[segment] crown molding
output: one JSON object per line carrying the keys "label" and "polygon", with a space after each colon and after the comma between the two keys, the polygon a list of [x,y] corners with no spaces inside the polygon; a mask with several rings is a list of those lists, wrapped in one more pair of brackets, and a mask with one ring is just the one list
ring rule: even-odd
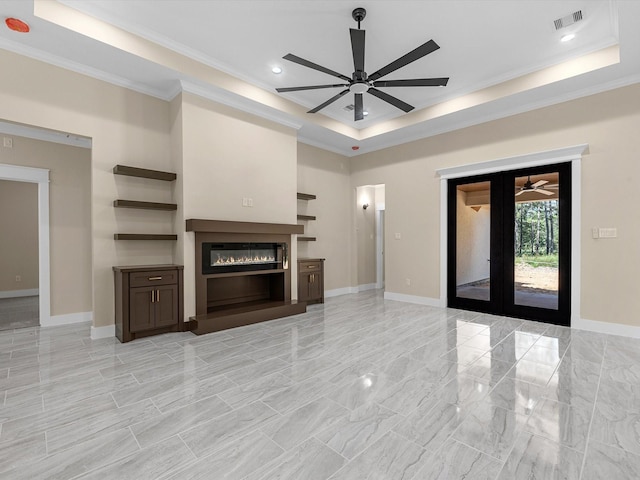
{"label": "crown molding", "polygon": [[181,91],[195,95],[260,117],[274,122],[284,126],[298,130],[303,127],[303,123],[293,121],[290,116],[275,110],[271,108],[214,86],[203,87],[191,82],[184,80],[180,80]]}
{"label": "crown molding", "polygon": [[19,43],[0,38],[0,48],[58,67],[68,70],[143,94],[164,100],[169,102],[170,98],[169,93],[163,90],[154,88],[142,83],[129,80],[122,77],[57,56]]}

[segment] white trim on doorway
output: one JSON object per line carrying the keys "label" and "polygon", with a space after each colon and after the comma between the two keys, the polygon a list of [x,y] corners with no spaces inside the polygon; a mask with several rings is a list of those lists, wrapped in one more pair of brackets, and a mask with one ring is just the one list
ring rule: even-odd
{"label": "white trim on doorway", "polygon": [[39,301],[40,323],[44,324],[50,321],[50,270],[49,227],[49,170],[45,169],[2,164],[0,164],[0,180],[5,180],[26,182],[38,184],[38,236],[39,262]]}
{"label": "white trim on doorway", "polygon": [[571,289],[571,325],[575,325],[580,322],[580,261],[581,243],[580,239],[581,219],[581,165],[582,155],[588,152],[589,144],[582,144],[546,151],[538,152],[472,164],[436,170],[437,174],[440,178],[441,195],[440,242],[440,306],[446,307],[447,300],[447,184],[449,179],[506,171],[538,166],[551,165],[560,163],[571,162],[572,166],[572,224]]}

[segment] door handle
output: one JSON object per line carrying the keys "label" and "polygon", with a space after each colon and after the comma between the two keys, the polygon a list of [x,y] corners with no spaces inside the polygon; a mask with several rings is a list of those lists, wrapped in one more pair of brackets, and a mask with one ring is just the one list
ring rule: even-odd
{"label": "door handle", "polygon": [[156,302],[159,302],[160,300],[160,291],[158,290],[156,290]]}
{"label": "door handle", "polygon": [[155,292],[153,289],[151,292],[151,303],[155,303]]}

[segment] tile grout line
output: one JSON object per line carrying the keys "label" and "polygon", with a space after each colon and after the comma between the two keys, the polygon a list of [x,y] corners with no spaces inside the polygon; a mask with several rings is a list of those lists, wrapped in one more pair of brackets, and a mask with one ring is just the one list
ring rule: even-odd
{"label": "tile grout line", "polygon": [[584,451],[582,464],[580,470],[579,480],[583,479],[584,468],[586,463],[588,447],[589,447],[591,431],[592,426],[595,415],[598,397],[602,376],[607,349],[609,342],[605,336],[605,342],[598,380],[598,384],[596,390],[596,395],[594,399],[594,403],[591,414],[591,418],[589,424],[585,441],[585,451]]}

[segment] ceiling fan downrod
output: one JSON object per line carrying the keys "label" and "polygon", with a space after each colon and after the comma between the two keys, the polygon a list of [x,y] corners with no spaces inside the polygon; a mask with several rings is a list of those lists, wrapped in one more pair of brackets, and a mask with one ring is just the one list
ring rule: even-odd
{"label": "ceiling fan downrod", "polygon": [[361,28],[360,22],[366,17],[366,9],[360,7],[353,10],[352,15],[353,19],[358,23],[358,27],[359,31]]}

